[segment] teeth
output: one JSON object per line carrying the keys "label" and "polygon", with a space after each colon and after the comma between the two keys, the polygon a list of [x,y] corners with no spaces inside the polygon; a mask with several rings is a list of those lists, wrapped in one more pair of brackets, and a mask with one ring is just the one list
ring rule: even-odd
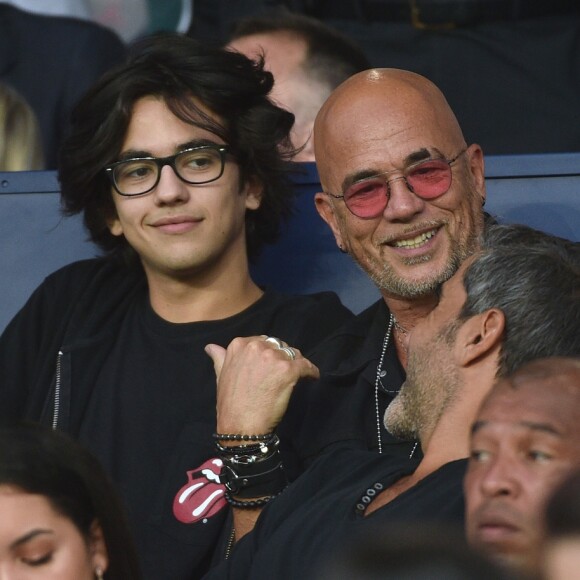
{"label": "teeth", "polygon": [[393,243],[394,247],[403,248],[417,248],[424,244],[428,240],[436,234],[436,230],[431,230],[433,231],[423,233],[418,236],[414,238],[404,240],[400,240]]}

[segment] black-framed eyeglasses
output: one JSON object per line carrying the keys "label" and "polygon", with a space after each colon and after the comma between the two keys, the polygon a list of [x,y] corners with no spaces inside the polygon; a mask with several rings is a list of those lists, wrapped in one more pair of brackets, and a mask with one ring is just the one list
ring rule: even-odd
{"label": "black-framed eyeglasses", "polygon": [[[363,219],[373,219],[381,215],[387,206],[390,194],[390,182],[403,179],[408,189],[415,194],[423,199],[435,199],[448,191],[452,181],[452,171],[451,166],[461,155],[467,151],[467,147],[451,159],[439,158],[425,160],[409,166],[402,170],[394,170],[379,174],[354,182],[340,195],[324,192],[328,195],[337,199],[343,199],[346,206],[352,214]],[[402,174],[389,179],[388,176],[394,173]]]}
{"label": "black-framed eyeglasses", "polygon": [[174,155],[162,158],[152,157],[135,158],[122,160],[105,167],[106,172],[114,188],[120,195],[127,196],[142,195],[151,191],[158,185],[163,167],[168,164],[180,179],[187,184],[198,185],[215,181],[223,175],[226,157],[230,150],[227,145],[203,145],[184,150]]}

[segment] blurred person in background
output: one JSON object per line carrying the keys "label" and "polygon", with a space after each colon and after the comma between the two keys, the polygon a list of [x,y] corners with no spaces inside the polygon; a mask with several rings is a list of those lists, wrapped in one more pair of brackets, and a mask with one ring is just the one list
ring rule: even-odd
{"label": "blurred person in background", "polygon": [[126,54],[126,46],[113,31],[90,21],[60,16],[49,16],[27,12],[4,2],[0,2],[0,81],[8,84],[20,93],[34,111],[37,117],[42,137],[45,164],[48,169],[56,169],[58,151],[68,127],[70,112],[85,91],[109,68],[123,61]]}
{"label": "blurred person in background", "polygon": [[238,51],[253,59],[263,55],[265,59],[265,67],[274,75],[274,86],[271,96],[279,105],[294,113],[295,119],[292,135],[293,145],[300,149],[294,161],[314,161],[314,147],[312,133],[315,118],[323,103],[334,89],[345,80],[354,74],[370,68],[370,64],[362,50],[345,35],[313,18],[285,11],[281,11],[267,15],[244,18],[237,23],[230,37],[227,48]]}
{"label": "blurred person in background", "polygon": [[374,67],[389,67],[409,70],[431,79],[444,93],[457,116],[468,141],[478,141],[486,155],[580,151],[580,42],[580,2],[572,0],[237,0],[195,0],[191,31],[197,37],[204,40],[228,39],[231,27],[239,19],[282,7],[315,18],[349,37],[362,48]]}
{"label": "blurred person in background", "polygon": [[316,580],[502,580],[513,578],[492,561],[468,545],[463,534],[454,528],[441,525],[399,523],[382,526],[377,526],[369,533],[364,534],[354,542],[338,547],[331,558],[321,566],[320,574],[316,576]]}
{"label": "blurred person in background", "polygon": [[41,578],[48,580],[140,580],[136,556],[123,511],[116,492],[96,459],[86,450],[67,436],[51,429],[31,424],[12,424],[0,426],[0,578]]}
{"label": "blurred person in background", "polygon": [[35,113],[24,99],[12,88],[0,82],[0,129],[1,133],[0,140],[0,171],[15,171],[40,170],[44,168],[42,145],[38,124]]}

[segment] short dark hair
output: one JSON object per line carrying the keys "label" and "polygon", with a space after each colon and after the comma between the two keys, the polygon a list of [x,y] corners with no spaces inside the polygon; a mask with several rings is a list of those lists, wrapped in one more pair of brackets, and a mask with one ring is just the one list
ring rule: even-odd
{"label": "short dark hair", "polygon": [[[263,184],[262,202],[258,209],[246,211],[247,247],[249,257],[255,256],[263,244],[274,242],[277,238],[282,220],[290,215],[293,191],[288,174],[293,150],[288,136],[294,121],[293,114],[274,105],[267,97],[274,83],[271,73],[264,70],[262,61],[253,61],[240,54],[201,42],[181,34],[161,33],[144,39],[135,45],[126,63],[105,74],[81,100],[72,113],[70,132],[61,149],[59,163],[59,175],[64,213],[69,214],[84,212],[84,221],[92,240],[108,253],[128,248],[127,240],[111,235],[106,221],[115,215],[110,183],[103,167],[117,160],[131,118],[133,105],[143,96],[157,96],[163,99],[173,114],[183,121],[204,128],[223,139],[230,147],[240,168],[242,182],[255,177]],[[210,118],[194,104],[192,97],[200,101],[224,122],[220,123]]]}
{"label": "short dark hair", "polygon": [[465,270],[463,282],[467,297],[459,316],[460,321],[493,308],[499,308],[505,314],[506,326],[503,338],[497,377],[511,374],[527,361],[550,356],[580,356],[580,245],[523,225],[493,225],[487,227],[482,235],[481,252]]}
{"label": "short dark hair", "polygon": [[42,426],[30,423],[0,425],[0,485],[11,485],[25,492],[44,496],[54,510],[71,521],[86,540],[90,538],[91,525],[97,520],[102,530],[109,560],[106,576],[111,580],[136,580],[140,577],[136,553],[122,507],[115,490],[98,462],[86,449],[66,435]]}
{"label": "short dark hair", "polygon": [[332,27],[315,18],[285,10],[281,10],[260,15],[251,16],[240,20],[233,29],[229,41],[254,34],[284,32],[293,35],[303,40],[307,46],[306,58],[302,66],[305,73],[310,77],[314,77],[323,82],[332,90],[352,75],[372,67],[370,63],[362,49],[350,38]]}

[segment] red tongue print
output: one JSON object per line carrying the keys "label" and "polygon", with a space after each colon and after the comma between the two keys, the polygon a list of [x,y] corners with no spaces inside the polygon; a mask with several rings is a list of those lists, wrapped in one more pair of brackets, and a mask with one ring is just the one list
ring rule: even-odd
{"label": "red tongue print", "polygon": [[188,482],[179,490],[174,499],[173,506],[173,513],[177,520],[186,524],[191,524],[212,517],[228,505],[224,496],[225,490],[224,485],[220,484],[219,475],[223,464],[220,459],[214,458],[205,462],[198,468],[187,472]]}

